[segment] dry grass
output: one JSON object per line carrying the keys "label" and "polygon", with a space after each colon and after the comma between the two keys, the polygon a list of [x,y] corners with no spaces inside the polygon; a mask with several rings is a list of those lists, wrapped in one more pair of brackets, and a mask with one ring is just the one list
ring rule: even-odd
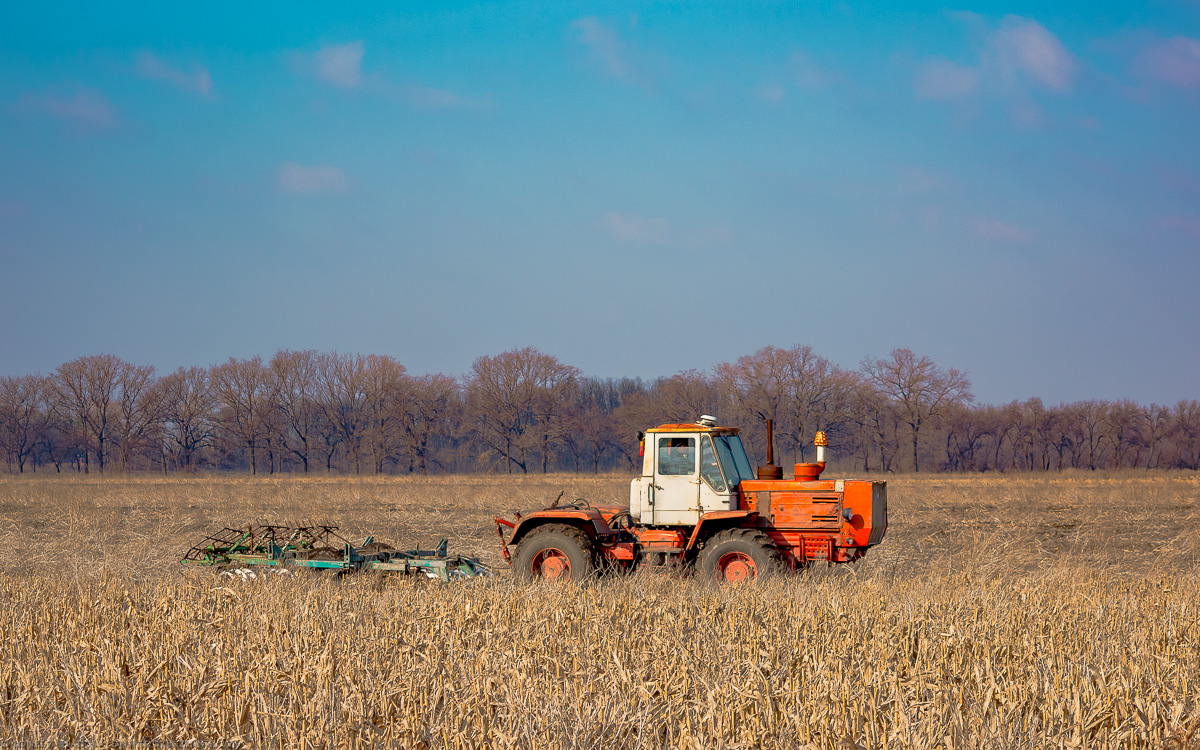
{"label": "dry grass", "polygon": [[364,576],[337,582],[318,575],[234,584],[174,563],[195,538],[219,525],[252,522],[334,522],[356,537],[369,533],[410,546],[448,536],[454,549],[499,561],[492,512],[539,507],[559,493],[619,504],[627,495],[626,477],[461,477],[401,480],[196,478],[188,479],[2,478],[0,490],[0,737],[17,742],[118,746],[143,741],[265,747],[475,747],[1062,748],[1193,747],[1200,710],[1200,483],[1195,475],[1068,475],[891,479],[889,538],[864,561],[738,591],[651,575],[573,585],[520,586],[505,578],[453,586]]}

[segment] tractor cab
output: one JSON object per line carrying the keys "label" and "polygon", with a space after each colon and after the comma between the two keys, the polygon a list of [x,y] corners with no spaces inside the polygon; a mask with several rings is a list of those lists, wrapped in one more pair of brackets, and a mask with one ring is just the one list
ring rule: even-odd
{"label": "tractor cab", "polygon": [[717,426],[715,418],[705,415],[697,423],[665,424],[648,430],[642,438],[643,474],[631,481],[629,513],[640,524],[660,526],[695,526],[704,512],[738,510],[738,487],[741,481],[755,477],[737,429]]}

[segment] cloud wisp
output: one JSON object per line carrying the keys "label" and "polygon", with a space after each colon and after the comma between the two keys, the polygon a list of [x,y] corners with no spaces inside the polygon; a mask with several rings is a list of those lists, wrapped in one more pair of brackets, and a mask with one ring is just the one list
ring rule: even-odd
{"label": "cloud wisp", "polygon": [[207,68],[195,64],[190,71],[172,67],[159,57],[148,51],[143,51],[135,57],[135,70],[138,75],[147,79],[164,81],[179,88],[207,96],[212,93],[213,83]]}
{"label": "cloud wisp", "polygon": [[319,48],[312,56],[313,70],[317,78],[340,88],[357,88],[363,84],[362,63],[364,55],[363,41],[359,40],[343,45],[329,45]]}
{"label": "cloud wisp", "polygon": [[1166,39],[1156,39],[1149,44],[1136,59],[1134,65],[1136,71],[1153,80],[1183,89],[1200,90],[1200,40],[1181,36],[1177,36]]}
{"label": "cloud wisp", "polygon": [[307,195],[347,193],[351,188],[351,182],[341,168],[327,164],[307,166],[292,162],[288,162],[282,165],[277,178],[277,188],[286,193]]}
{"label": "cloud wisp", "polygon": [[1017,16],[1007,16],[1002,22],[992,41],[1000,74],[1008,79],[1019,76],[1043,88],[1058,92],[1065,92],[1071,88],[1075,74],[1076,64],[1073,56],[1057,37],[1036,21]]}
{"label": "cloud wisp", "polygon": [[577,32],[577,41],[586,47],[594,61],[610,76],[629,82],[635,78],[634,71],[621,42],[616,33],[615,28],[602,22],[595,15],[577,19],[570,24],[571,28]]}
{"label": "cloud wisp", "polygon": [[102,93],[96,90],[78,86],[73,95],[66,96],[55,93],[38,94],[30,93],[21,97],[13,107],[14,111],[25,114],[48,116],[59,120],[80,131],[102,130],[114,127],[118,121],[118,114],[116,109]]}
{"label": "cloud wisp", "polygon": [[603,216],[599,226],[602,233],[611,239],[625,244],[672,248],[698,249],[733,242],[733,232],[724,224],[697,226],[688,229],[677,229],[665,218],[643,216],[636,214],[610,212]]}
{"label": "cloud wisp", "polygon": [[981,27],[982,41],[975,59],[965,63],[941,58],[930,58],[916,67],[913,80],[914,95],[921,100],[961,105],[989,98],[1005,103],[1011,118],[1018,125],[1031,126],[1042,122],[1041,112],[1031,100],[1031,91],[1040,90],[1060,95],[1072,91],[1079,67],[1074,56],[1057,36],[1035,20],[1013,15],[1004,17],[996,28],[986,28],[980,18],[972,14],[958,14],[973,26]]}
{"label": "cloud wisp", "polygon": [[463,96],[450,91],[426,86],[420,83],[411,83],[404,85],[395,85],[383,83],[380,88],[389,98],[417,109],[430,110],[490,110],[493,104],[488,96],[482,99]]}
{"label": "cloud wisp", "polygon": [[461,95],[450,91],[427,86],[419,82],[412,82],[401,84],[393,83],[380,73],[365,73],[362,66],[365,55],[364,41],[359,40],[341,45],[326,45],[311,53],[296,53],[293,58],[297,71],[340,89],[363,91],[368,94],[382,97],[417,109],[432,110],[462,109],[467,110],[484,110],[492,108],[490,98],[478,99]]}

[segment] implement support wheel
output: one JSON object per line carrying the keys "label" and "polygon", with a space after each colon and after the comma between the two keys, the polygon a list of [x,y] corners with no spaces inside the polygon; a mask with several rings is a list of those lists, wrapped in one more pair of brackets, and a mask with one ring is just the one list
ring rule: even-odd
{"label": "implement support wheel", "polygon": [[698,560],[702,577],[722,583],[740,584],[775,575],[783,569],[782,559],[778,549],[766,534],[758,530],[737,528],[717,533],[706,542]]}
{"label": "implement support wheel", "polygon": [[593,566],[593,546],[587,535],[575,527],[558,524],[550,524],[534,530],[520,542],[513,560],[513,570],[520,579],[582,580],[591,573]]}

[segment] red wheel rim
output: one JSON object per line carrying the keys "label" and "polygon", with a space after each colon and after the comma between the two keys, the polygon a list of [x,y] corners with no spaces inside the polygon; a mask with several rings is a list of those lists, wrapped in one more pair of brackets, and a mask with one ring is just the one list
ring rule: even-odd
{"label": "red wheel rim", "polygon": [[736,584],[752,581],[757,578],[757,567],[750,555],[740,552],[730,552],[720,558],[717,562],[716,571],[718,580]]}
{"label": "red wheel rim", "polygon": [[571,568],[569,559],[564,552],[556,548],[549,548],[539,552],[534,558],[531,565],[531,574],[535,577],[539,577],[549,580],[553,580],[561,578],[566,579],[571,578]]}

